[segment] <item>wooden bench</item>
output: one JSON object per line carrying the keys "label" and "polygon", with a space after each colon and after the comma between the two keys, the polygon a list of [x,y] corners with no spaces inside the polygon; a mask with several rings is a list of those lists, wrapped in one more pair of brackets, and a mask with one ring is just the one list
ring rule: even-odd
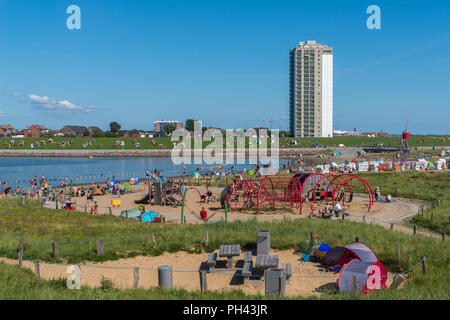
{"label": "wooden bench", "polygon": [[208,257],[207,264],[208,265],[210,269],[214,269],[215,265],[216,265],[217,257],[217,253],[210,253]]}
{"label": "wooden bench", "polygon": [[244,264],[242,271],[243,278],[244,280],[244,284],[248,283],[252,274],[253,265],[252,261],[245,261]]}
{"label": "wooden bench", "polygon": [[252,262],[252,251],[245,251],[244,254],[244,262]]}
{"label": "wooden bench", "polygon": [[283,269],[285,270],[286,280],[289,281],[289,280],[292,275],[292,268],[291,263],[283,263]]}

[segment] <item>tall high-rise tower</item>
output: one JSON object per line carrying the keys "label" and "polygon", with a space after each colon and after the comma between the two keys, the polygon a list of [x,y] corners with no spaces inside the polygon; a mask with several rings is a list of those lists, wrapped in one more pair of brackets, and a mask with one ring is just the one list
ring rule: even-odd
{"label": "tall high-rise tower", "polygon": [[314,41],[308,41],[306,42],[300,42],[299,45],[290,51],[290,78],[289,121],[290,133],[295,137],[333,137],[333,49],[325,45],[319,44]]}

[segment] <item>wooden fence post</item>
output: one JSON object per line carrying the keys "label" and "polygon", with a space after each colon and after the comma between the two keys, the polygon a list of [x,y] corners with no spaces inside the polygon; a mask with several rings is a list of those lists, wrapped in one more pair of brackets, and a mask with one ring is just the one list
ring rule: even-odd
{"label": "wooden fence post", "polygon": [[398,275],[395,275],[392,283],[390,287],[390,289],[397,289],[404,280],[404,278],[403,278],[397,274]]}
{"label": "wooden fence post", "polygon": [[392,222],[390,225],[390,230],[393,231],[394,224]]}
{"label": "wooden fence post", "polygon": [[19,245],[18,260],[18,264],[19,268],[21,268],[23,263],[23,241],[21,238],[19,241]]}
{"label": "wooden fence post", "polygon": [[40,279],[40,270],[39,263],[37,260],[35,263],[34,261],[35,267],[35,275],[37,279]]}
{"label": "wooden fence post", "polygon": [[356,295],[357,293],[357,278],[354,274],[352,277],[352,287],[353,295]]}
{"label": "wooden fence post", "polygon": [[423,268],[423,274],[426,275],[426,256],[422,256],[423,262],[422,266]]}
{"label": "wooden fence post", "polygon": [[98,239],[96,240],[97,248],[97,254],[98,256],[102,256],[103,252],[103,239]]}
{"label": "wooden fence post", "polygon": [[207,284],[206,271],[199,271],[200,279],[200,284],[201,292],[204,293],[207,291]]}
{"label": "wooden fence post", "polygon": [[57,253],[57,244],[56,242],[52,242],[52,257],[56,257]]}
{"label": "wooden fence post", "polygon": [[186,225],[186,215],[184,218],[184,225]]}
{"label": "wooden fence post", "polygon": [[135,267],[134,270],[134,286],[133,284],[134,289],[137,289],[138,288],[139,278],[139,267]]}
{"label": "wooden fence post", "polygon": [[204,248],[207,249],[208,247],[209,238],[209,234],[208,231],[205,231],[204,240]]}
{"label": "wooden fence post", "polygon": [[112,215],[112,208],[111,207],[107,207],[109,208],[109,214]]}
{"label": "wooden fence post", "polygon": [[362,219],[362,223],[365,224],[366,224],[366,222],[365,215],[363,215]]}
{"label": "wooden fence post", "polygon": [[153,245],[153,249],[156,249],[157,245],[156,247],[156,241],[154,233],[152,233],[152,239]]}
{"label": "wooden fence post", "polygon": [[87,205],[85,205],[84,207],[84,211],[86,214],[87,210]]}

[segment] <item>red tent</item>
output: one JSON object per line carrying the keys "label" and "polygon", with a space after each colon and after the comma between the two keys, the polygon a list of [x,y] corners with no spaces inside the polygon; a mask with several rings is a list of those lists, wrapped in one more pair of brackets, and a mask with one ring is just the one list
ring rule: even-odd
{"label": "red tent", "polygon": [[379,261],[373,262],[365,262],[357,259],[353,259],[342,268],[340,276],[338,280],[339,291],[351,294],[353,293],[353,277],[356,276],[356,293],[368,293],[375,290],[381,289],[381,287],[386,288],[387,272],[383,264]]}
{"label": "red tent", "polygon": [[366,262],[374,262],[378,261],[378,259],[371,249],[365,245],[359,242],[355,242],[344,247],[336,247],[329,250],[326,255],[324,259],[325,265],[328,267],[338,265],[348,264],[351,260],[356,259]]}

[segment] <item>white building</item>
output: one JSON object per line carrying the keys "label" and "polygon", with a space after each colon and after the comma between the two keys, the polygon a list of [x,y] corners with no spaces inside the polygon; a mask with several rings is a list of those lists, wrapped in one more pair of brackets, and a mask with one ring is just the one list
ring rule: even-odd
{"label": "white building", "polygon": [[322,45],[310,40],[306,42],[300,42],[299,45],[290,51],[290,105],[289,110],[290,122],[290,133],[295,137],[333,137],[333,49],[325,45]]}

